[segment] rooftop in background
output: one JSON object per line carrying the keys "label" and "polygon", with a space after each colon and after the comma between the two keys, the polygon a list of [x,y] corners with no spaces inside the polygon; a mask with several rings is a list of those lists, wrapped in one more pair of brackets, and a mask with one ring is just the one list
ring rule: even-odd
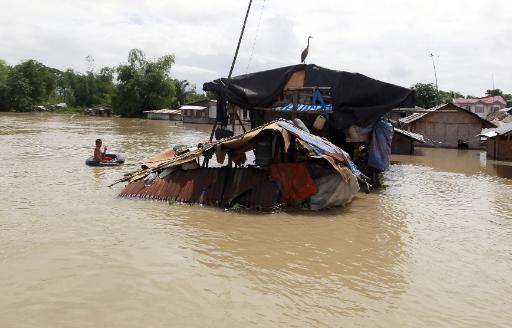
{"label": "rooftop in background", "polygon": [[178,115],[181,114],[181,110],[177,109],[160,109],[158,110],[152,110],[144,111],[144,113],[150,113],[167,114],[174,114]]}
{"label": "rooftop in background", "polygon": [[455,98],[453,99],[453,103],[457,105],[464,105],[480,103],[487,104],[491,104],[500,103],[506,105],[506,103],[505,99],[501,96],[484,96],[486,97],[476,98]]}
{"label": "rooftop in background", "polygon": [[418,113],[415,113],[409,116],[399,119],[399,123],[409,124],[433,112],[439,111],[442,112],[457,111],[461,111],[481,120],[485,125],[491,127],[496,125],[484,119],[478,115],[455,104],[451,103],[447,103],[445,104],[441,104],[437,106],[431,108]]}
{"label": "rooftop in background", "polygon": [[505,135],[511,132],[512,132],[512,123],[505,123],[495,129],[495,132],[499,135]]}
{"label": "rooftop in background", "polygon": [[395,127],[394,129],[395,133],[397,133],[403,135],[420,143],[426,143],[423,135],[416,133],[415,133],[408,131],[403,130]]}
{"label": "rooftop in background", "polygon": [[435,110],[424,109],[422,112],[416,113],[414,113],[406,117],[401,118],[400,117],[399,122],[406,124],[412,123],[413,122],[423,117],[433,111]]}
{"label": "rooftop in background", "polygon": [[203,106],[188,105],[184,105],[179,108],[181,110],[188,110],[201,111],[206,109],[209,107]]}

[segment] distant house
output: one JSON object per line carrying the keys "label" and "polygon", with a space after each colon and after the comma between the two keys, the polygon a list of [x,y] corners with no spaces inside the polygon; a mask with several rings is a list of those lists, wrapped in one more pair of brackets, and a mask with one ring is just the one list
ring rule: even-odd
{"label": "distant house", "polygon": [[485,96],[487,97],[469,99],[461,98],[457,98],[453,99],[453,104],[454,104],[473,113],[474,113],[483,118],[485,118],[491,113],[496,112],[506,107],[507,103],[503,97],[499,96]]}
{"label": "distant house", "polygon": [[414,147],[415,143],[425,144],[425,141],[422,135],[407,131],[396,128],[394,128],[394,132],[392,140],[391,151],[392,154],[409,155],[414,154]]}
{"label": "distant house", "polygon": [[184,123],[201,123],[206,124],[210,123],[209,112],[208,107],[206,106],[189,105],[185,105],[180,107],[181,112],[182,114],[182,118]]}
{"label": "distant house", "polygon": [[478,149],[480,146],[480,139],[479,135],[483,128],[495,127],[495,125],[482,118],[478,115],[451,103],[447,103],[422,112],[413,114],[399,120],[400,125],[407,131],[417,133],[422,135],[434,145],[447,148],[463,148]]}
{"label": "distant house", "polygon": [[217,106],[216,101],[205,99],[207,100],[203,100],[187,104],[180,107],[181,112],[184,123],[204,123],[202,124],[212,123],[215,121]]}
{"label": "distant house", "polygon": [[507,161],[512,161],[512,123],[505,123],[496,128],[492,130],[482,134],[485,137],[487,137],[487,157],[491,159]]}
{"label": "distant house", "polygon": [[501,110],[497,112],[491,113],[485,119],[497,126],[498,126],[505,123],[511,123],[512,121],[512,114],[508,113],[507,108],[505,109],[501,109]]}
{"label": "distant house", "polygon": [[[217,102],[214,100],[203,100],[183,105],[180,108],[184,123],[200,123],[209,124],[214,123],[216,118],[217,112]],[[242,121],[249,121],[249,110],[237,108],[238,115]]]}
{"label": "distant house", "polygon": [[45,106],[41,105],[36,106],[34,107],[34,111],[48,111],[48,110]]}
{"label": "distant house", "polygon": [[394,108],[389,114],[389,119],[393,122],[398,122],[400,118],[402,118],[407,117],[407,116],[417,112],[424,111],[425,109],[421,107],[417,106],[416,106],[412,108]]}
{"label": "distant house", "polygon": [[180,121],[182,120],[182,116],[181,112],[183,112],[179,109],[160,109],[158,110],[154,110],[144,111],[144,114],[146,114],[147,119],[156,120],[165,120]]}
{"label": "distant house", "polygon": [[82,111],[84,115],[93,116],[103,116],[108,117],[112,115],[114,113],[113,112],[112,108],[108,107],[96,107],[92,108],[87,108]]}

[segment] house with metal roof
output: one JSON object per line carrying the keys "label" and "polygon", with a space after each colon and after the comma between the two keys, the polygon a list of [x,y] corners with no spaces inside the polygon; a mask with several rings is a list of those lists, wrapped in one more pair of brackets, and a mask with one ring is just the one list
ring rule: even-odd
{"label": "house with metal roof", "polygon": [[399,120],[400,125],[407,131],[423,135],[430,142],[424,146],[436,146],[448,148],[463,148],[476,149],[480,148],[480,139],[479,135],[483,128],[495,127],[495,125],[476,114],[458,106],[452,103],[443,104],[422,112],[413,114]]}
{"label": "house with metal roof", "polygon": [[453,99],[453,103],[458,106],[478,115],[483,118],[485,118],[490,114],[498,111],[506,107],[507,103],[502,96],[485,96],[487,97],[475,98],[457,98]]}
{"label": "house with metal roof", "polygon": [[505,123],[494,129],[488,130],[481,135],[487,138],[487,157],[491,159],[506,161],[512,161],[512,123]]}
{"label": "house with metal roof", "polygon": [[391,154],[408,155],[414,155],[414,150],[415,144],[425,144],[425,141],[423,135],[415,133],[400,129],[395,127],[391,146]]}
{"label": "house with metal roof", "polygon": [[144,111],[144,113],[148,119],[155,120],[164,120],[181,121],[182,119],[181,110],[179,109],[160,109],[158,110],[154,110]]}
{"label": "house with metal roof", "polygon": [[[209,124],[214,123],[216,118],[217,112],[217,100],[209,100],[207,99],[183,105],[179,108],[181,111],[182,119],[184,123],[192,123]],[[249,120],[249,115],[248,111],[238,108],[237,109],[238,114],[241,120],[245,121]]]}

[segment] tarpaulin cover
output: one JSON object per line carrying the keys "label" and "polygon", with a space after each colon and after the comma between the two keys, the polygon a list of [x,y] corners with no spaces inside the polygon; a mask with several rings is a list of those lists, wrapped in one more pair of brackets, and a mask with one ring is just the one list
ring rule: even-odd
{"label": "tarpaulin cover", "polygon": [[302,201],[318,193],[318,188],[310,175],[307,167],[305,163],[277,163],[271,165],[271,177],[279,181],[282,188],[282,200],[284,203],[288,203],[292,201]]}
{"label": "tarpaulin cover", "polygon": [[203,90],[221,94],[225,91],[227,100],[243,108],[250,109],[257,107],[269,108],[276,102],[292,74],[298,71],[305,71],[304,87],[331,87],[333,113],[330,122],[332,126],[340,129],[355,124],[361,126],[368,126],[374,124],[378,118],[392,109],[400,107],[414,107],[414,94],[412,90],[373,79],[362,74],[328,69],[311,64],[299,64],[233,77],[226,91],[225,87],[227,80],[224,78],[203,84]]}
{"label": "tarpaulin cover", "polygon": [[384,171],[388,169],[390,161],[389,157],[391,153],[391,147],[393,132],[393,126],[386,119],[381,119],[374,125],[372,135],[372,139],[370,145],[369,156],[368,161],[368,165],[377,169],[380,171]]}

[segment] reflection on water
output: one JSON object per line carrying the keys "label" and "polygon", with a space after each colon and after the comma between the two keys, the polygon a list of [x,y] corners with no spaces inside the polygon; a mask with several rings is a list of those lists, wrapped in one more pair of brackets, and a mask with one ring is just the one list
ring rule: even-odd
{"label": "reflection on water", "polygon": [[[0,327],[112,326],[127,327],[211,326],[215,327],[278,326],[358,326],[363,327],[434,326],[459,327],[508,326],[511,320],[512,266],[512,187],[509,163],[488,161],[480,152],[420,148],[421,156],[393,156],[394,164],[385,175],[386,188],[376,194],[361,194],[346,208],[313,213],[241,214],[194,206],[171,206],[158,202],[126,200],[115,198],[121,187],[107,188],[110,183],[134,168],[138,161],[174,144],[196,144],[208,138],[211,127],[206,125],[186,125],[165,121],[55,115],[45,114],[0,114],[0,141],[2,145],[0,208]],[[110,168],[86,167],[83,161],[91,154],[97,137],[102,138],[110,150],[126,154],[128,165]]]}
{"label": "reflection on water", "polygon": [[399,155],[392,155],[392,163],[420,165],[431,167],[439,170],[451,172],[457,172],[467,174],[483,174],[505,178],[512,179],[512,162],[506,162],[490,160],[486,158],[486,154],[484,150],[464,150],[436,148],[415,148],[415,156]]}

